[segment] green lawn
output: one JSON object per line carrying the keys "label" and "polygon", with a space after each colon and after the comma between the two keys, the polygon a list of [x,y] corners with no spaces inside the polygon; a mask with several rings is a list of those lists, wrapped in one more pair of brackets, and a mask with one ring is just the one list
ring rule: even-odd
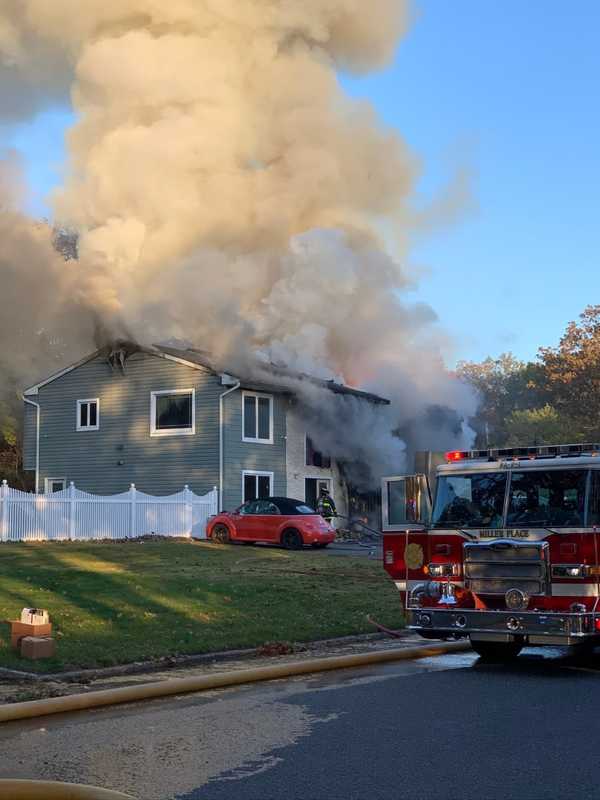
{"label": "green lawn", "polygon": [[399,627],[402,623],[398,592],[377,560],[333,557],[313,551],[293,552],[258,547],[220,546],[195,542],[148,541],[119,543],[0,545],[0,620],[19,618],[23,606],[42,607],[49,610],[58,642],[58,657],[44,661],[23,661],[10,647],[9,625],[0,625],[0,666],[40,671],[111,665],[163,656],[256,646],[272,641],[299,642],[374,630],[365,619],[369,613],[384,624]]}

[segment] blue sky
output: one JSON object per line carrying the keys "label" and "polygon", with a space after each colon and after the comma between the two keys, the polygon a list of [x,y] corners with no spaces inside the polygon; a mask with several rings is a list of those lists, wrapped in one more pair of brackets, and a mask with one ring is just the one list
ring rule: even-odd
{"label": "blue sky", "polygon": [[[467,166],[473,173],[474,206],[457,222],[419,243],[414,258],[427,268],[412,298],[432,305],[455,342],[449,358],[478,359],[510,350],[523,358],[532,358],[540,345],[555,344],[567,323],[591,303],[600,303],[600,198],[600,109],[598,85],[600,74],[600,2],[594,0],[447,0],[419,0],[412,29],[400,47],[394,64],[384,72],[361,79],[342,79],[349,93],[372,100],[386,123],[398,129],[424,163],[422,191],[430,197],[459,166]],[[34,123],[3,134],[3,143],[15,145],[24,153],[31,189],[30,208],[42,214],[44,194],[60,180],[64,130],[70,118],[62,109],[41,115]]]}

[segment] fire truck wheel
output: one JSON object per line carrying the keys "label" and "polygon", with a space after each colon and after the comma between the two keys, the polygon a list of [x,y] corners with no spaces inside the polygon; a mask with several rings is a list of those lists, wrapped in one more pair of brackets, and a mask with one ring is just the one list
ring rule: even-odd
{"label": "fire truck wheel", "polygon": [[573,645],[571,649],[572,655],[577,659],[590,659],[596,657],[595,649],[600,646],[600,640],[595,637],[584,641],[581,644]]}
{"label": "fire truck wheel", "polygon": [[491,642],[471,639],[471,644],[473,648],[482,660],[490,662],[502,662],[511,660],[517,657],[523,646],[518,642]]}

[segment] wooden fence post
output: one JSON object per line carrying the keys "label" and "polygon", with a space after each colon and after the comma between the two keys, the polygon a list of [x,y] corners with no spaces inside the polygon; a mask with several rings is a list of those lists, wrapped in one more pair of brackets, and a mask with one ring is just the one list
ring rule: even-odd
{"label": "wooden fence post", "polygon": [[7,480],[3,480],[0,489],[0,541],[4,542],[8,541],[8,487]]}
{"label": "wooden fence post", "polygon": [[130,487],[130,525],[129,538],[135,538],[136,530],[136,488],[133,482]]}
{"label": "wooden fence post", "polygon": [[69,524],[68,539],[72,541],[75,537],[75,521],[76,511],[75,486],[73,481],[71,481],[69,487]]}

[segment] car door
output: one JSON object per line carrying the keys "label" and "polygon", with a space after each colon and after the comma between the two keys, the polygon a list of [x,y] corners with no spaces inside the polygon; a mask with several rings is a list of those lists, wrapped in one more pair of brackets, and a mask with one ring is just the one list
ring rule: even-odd
{"label": "car door", "polygon": [[271,542],[279,542],[279,530],[282,517],[280,510],[272,501],[261,501],[261,525],[263,529],[265,540]]}
{"label": "car door", "polygon": [[257,539],[259,527],[257,520],[257,508],[259,501],[254,500],[246,503],[240,507],[234,516],[234,522],[237,534],[235,538],[253,541]]}
{"label": "car door", "polygon": [[254,504],[252,524],[253,534],[250,538],[257,541],[263,541],[268,542],[273,541],[277,541],[277,533],[278,521],[280,516],[279,511],[273,503],[267,500],[257,500]]}

